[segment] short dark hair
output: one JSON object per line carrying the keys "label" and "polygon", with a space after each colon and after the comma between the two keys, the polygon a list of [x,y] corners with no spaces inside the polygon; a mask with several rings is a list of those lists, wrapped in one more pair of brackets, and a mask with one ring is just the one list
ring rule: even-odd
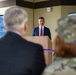
{"label": "short dark hair", "polygon": [[76,44],[69,43],[65,43],[59,36],[57,36],[54,41],[55,52],[56,56],[64,58],[69,58],[76,57]]}
{"label": "short dark hair", "polygon": [[44,17],[40,17],[37,19],[41,19],[45,20]]}

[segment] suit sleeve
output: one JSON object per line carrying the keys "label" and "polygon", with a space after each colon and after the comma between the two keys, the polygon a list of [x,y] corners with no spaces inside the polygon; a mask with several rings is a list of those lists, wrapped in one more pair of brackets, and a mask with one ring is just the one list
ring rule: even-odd
{"label": "suit sleeve", "polygon": [[52,38],[51,37],[51,33],[49,28],[48,31],[49,29],[49,35],[50,41]]}
{"label": "suit sleeve", "polygon": [[41,75],[46,65],[45,64],[45,60],[43,50],[44,49],[40,46],[37,51],[36,54],[34,65],[33,70],[33,75]]}
{"label": "suit sleeve", "polygon": [[32,33],[32,36],[35,36],[35,28]]}

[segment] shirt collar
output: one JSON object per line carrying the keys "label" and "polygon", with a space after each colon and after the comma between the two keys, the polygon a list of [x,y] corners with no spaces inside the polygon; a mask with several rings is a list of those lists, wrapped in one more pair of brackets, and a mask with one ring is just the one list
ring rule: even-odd
{"label": "shirt collar", "polygon": [[43,26],[39,26],[40,29],[41,27],[44,28],[44,24]]}
{"label": "shirt collar", "polygon": [[14,30],[10,31],[13,32],[21,36],[21,34],[17,31],[12,31]]}

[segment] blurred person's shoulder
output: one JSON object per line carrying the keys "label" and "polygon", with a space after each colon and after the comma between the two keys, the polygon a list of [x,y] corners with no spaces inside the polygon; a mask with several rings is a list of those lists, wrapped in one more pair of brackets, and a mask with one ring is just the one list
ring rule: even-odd
{"label": "blurred person's shoulder", "polygon": [[43,73],[43,75],[76,75],[76,58],[72,59],[64,59],[54,62],[46,67]]}
{"label": "blurred person's shoulder", "polygon": [[25,39],[24,38],[24,43],[28,45],[28,47],[32,49],[36,49],[40,48],[43,49],[43,48],[40,44],[29,41]]}

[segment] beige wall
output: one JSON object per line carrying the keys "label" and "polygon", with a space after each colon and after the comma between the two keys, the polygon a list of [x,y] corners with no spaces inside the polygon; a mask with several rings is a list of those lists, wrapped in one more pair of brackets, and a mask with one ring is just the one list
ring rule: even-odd
{"label": "beige wall", "polygon": [[38,19],[41,15],[42,16],[45,18],[45,26],[49,27],[51,32],[52,39],[53,41],[56,35],[55,29],[56,29],[58,17],[59,19],[61,16],[61,6],[54,6],[56,7],[52,7],[52,11],[51,12],[47,12],[47,9],[45,8],[35,9],[34,12],[34,27],[38,26]]}
{"label": "beige wall", "polygon": [[76,6],[61,6],[61,16],[64,16],[71,12],[76,12]]}
{"label": "beige wall", "polygon": [[28,29],[26,35],[27,36],[28,36],[32,35],[33,25],[33,9],[27,8],[23,8],[27,11],[28,15]]}

